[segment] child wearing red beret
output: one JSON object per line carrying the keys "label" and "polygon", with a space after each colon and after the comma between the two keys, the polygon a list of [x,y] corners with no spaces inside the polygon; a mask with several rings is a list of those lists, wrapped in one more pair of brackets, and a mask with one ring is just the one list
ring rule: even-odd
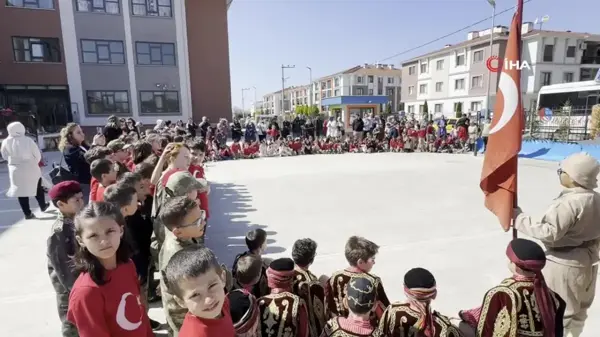
{"label": "child wearing red beret", "polygon": [[70,292],[78,275],[73,269],[72,256],[75,254],[76,246],[74,223],[75,214],[79,212],[83,207],[84,203],[82,190],[80,184],[75,181],[64,181],[55,185],[49,190],[48,195],[54,205],[58,210],[58,217],[52,227],[51,233],[47,241],[48,272],[53,286],[57,295],[58,312],[62,325],[62,336],[77,336],[77,330],[75,326],[66,320]]}

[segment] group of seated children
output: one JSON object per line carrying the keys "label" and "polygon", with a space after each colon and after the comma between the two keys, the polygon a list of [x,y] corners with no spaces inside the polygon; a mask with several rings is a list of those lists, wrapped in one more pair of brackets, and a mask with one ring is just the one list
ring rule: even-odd
{"label": "group of seated children", "polygon": [[544,284],[541,271],[546,259],[542,248],[535,242],[523,239],[515,239],[507,246],[507,256],[510,262],[511,276],[485,294],[481,307],[459,312],[460,319],[453,320],[432,309],[432,303],[437,295],[436,281],[432,273],[423,268],[413,268],[404,275],[403,285],[406,301],[393,303],[388,300],[381,279],[371,273],[379,247],[365,238],[354,236],[346,242],[345,255],[349,265],[344,269],[319,278],[309,270],[316,256],[317,243],[310,239],[300,239],[294,243],[291,258],[280,258],[270,261],[262,258],[266,245],[266,232],[259,229],[250,231],[246,237],[248,251],[236,257],[233,270],[234,281],[228,286],[226,273],[211,250],[198,246],[188,246],[174,254],[163,272],[165,286],[172,291],[182,313],[176,320],[182,323],[170,327],[182,337],[226,336],[335,337],[362,336],[417,337],[504,336],[562,336],[562,325],[564,302]]}
{"label": "group of seated children", "polygon": [[233,142],[230,146],[220,145],[215,141],[209,143],[207,147],[207,160],[213,161],[237,159],[250,159],[262,157],[282,157],[298,155],[317,154],[366,153],[389,152],[426,152],[449,153],[463,153],[466,149],[464,144],[451,133],[443,137],[416,133],[405,132],[397,137],[380,139],[368,133],[361,139],[348,135],[340,138],[322,137],[315,139],[310,137],[302,139],[289,137],[285,139],[256,141],[252,142],[240,140]]}

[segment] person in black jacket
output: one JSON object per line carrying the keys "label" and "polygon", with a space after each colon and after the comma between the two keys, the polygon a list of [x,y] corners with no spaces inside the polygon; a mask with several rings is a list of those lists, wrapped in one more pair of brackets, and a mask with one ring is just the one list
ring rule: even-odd
{"label": "person in black jacket", "polygon": [[114,115],[112,115],[108,117],[107,122],[103,129],[102,133],[107,143],[115,139],[117,139],[123,134],[123,130],[121,126],[119,125],[119,121],[117,117]]}
{"label": "person in black jacket", "polygon": [[364,132],[364,123],[363,119],[356,115],[352,123],[352,128],[354,136],[354,138],[360,140],[358,141],[362,141],[363,136]]}
{"label": "person in black jacket", "polygon": [[[90,146],[85,143],[85,136],[80,126],[75,123],[69,123],[61,130],[58,148],[62,152],[65,164],[70,172],[79,183],[82,190],[84,199],[87,204],[89,200],[91,176],[90,171],[90,165],[86,161],[84,157],[85,153],[89,150]],[[94,142],[99,141],[104,139],[104,135],[94,135]]]}

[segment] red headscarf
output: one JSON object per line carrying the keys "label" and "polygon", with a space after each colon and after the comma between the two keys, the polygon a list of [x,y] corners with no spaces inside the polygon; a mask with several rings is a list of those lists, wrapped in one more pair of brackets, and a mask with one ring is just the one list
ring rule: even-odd
{"label": "red headscarf", "polygon": [[513,245],[518,244],[535,244],[541,251],[541,247],[535,243],[531,241],[523,239],[514,239],[508,246],[506,252],[508,259],[521,269],[535,274],[534,283],[534,293],[541,316],[544,327],[544,337],[555,337],[555,319],[553,298],[542,273],[542,270],[546,263],[546,259],[522,259],[518,257],[513,248]]}

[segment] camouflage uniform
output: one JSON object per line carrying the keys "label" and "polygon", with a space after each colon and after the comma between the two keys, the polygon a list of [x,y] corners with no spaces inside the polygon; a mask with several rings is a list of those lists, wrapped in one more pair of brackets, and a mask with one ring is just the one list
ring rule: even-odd
{"label": "camouflage uniform", "polygon": [[67,316],[69,297],[70,291],[78,275],[73,270],[72,256],[75,254],[76,246],[74,224],[73,219],[67,218],[60,214],[51,228],[51,234],[47,241],[48,272],[50,277],[51,282],[56,292],[58,313],[62,324],[62,336],[67,337],[78,337],[78,332],[75,326],[67,321]]}
{"label": "camouflage uniform", "polygon": [[[165,313],[166,320],[169,326],[169,335],[176,337],[183,323],[184,317],[188,310],[180,306],[176,301],[173,294],[169,292],[163,279],[161,278],[160,286],[162,299],[163,308]],[[171,257],[177,252],[189,246],[199,245],[195,239],[187,240],[178,239],[170,230],[165,230],[165,239],[162,245],[158,259],[159,261],[159,269],[162,275]]]}

